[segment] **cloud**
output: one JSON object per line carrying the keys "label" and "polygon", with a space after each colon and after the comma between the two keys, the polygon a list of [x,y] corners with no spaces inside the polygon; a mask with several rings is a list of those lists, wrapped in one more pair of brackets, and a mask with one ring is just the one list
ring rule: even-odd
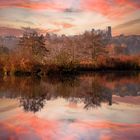
{"label": "cloud", "polygon": [[[9,35],[13,36],[11,35],[17,36],[21,36],[23,33],[25,28],[24,27],[17,29],[19,28],[9,27],[0,27],[0,35],[5,36],[9,36]],[[29,28],[34,30],[41,34],[52,33],[56,33],[61,31],[61,29],[60,28],[48,29],[50,28],[46,29],[34,28]],[[66,28],[70,28],[68,27],[72,26],[66,23],[64,23],[63,27]]]}
{"label": "cloud", "polygon": [[105,16],[106,16],[110,18],[116,18],[116,17],[120,18],[130,13],[134,12],[134,10],[140,9],[140,1],[138,0],[115,0],[111,1],[107,0],[82,0],[81,5],[83,10],[90,11],[94,11],[100,13]]}
{"label": "cloud", "polygon": [[125,22],[122,23],[117,25],[118,26],[113,27],[113,34],[116,35],[122,34],[129,35],[133,35],[131,34],[136,35],[140,35],[140,27],[139,29],[140,23],[140,19],[138,19],[140,18],[136,19]]}
{"label": "cloud", "polygon": [[48,9],[61,11],[68,12],[77,12],[86,10],[87,11],[93,11],[98,12],[104,15],[109,16],[117,15],[121,16],[134,11],[132,10],[140,9],[140,1],[138,0],[112,0],[114,1],[106,0],[79,0],[76,2],[73,0],[44,0],[46,1],[38,0],[17,0],[12,1],[6,0],[1,0],[0,5],[1,8],[10,7],[26,8],[28,9],[37,10]]}
{"label": "cloud", "polygon": [[63,12],[68,13],[78,13],[83,11],[79,9],[67,8],[66,9],[65,8]]}
{"label": "cloud", "polygon": [[140,1],[138,0],[115,0],[117,4],[123,5],[123,6],[127,5],[134,8],[138,8],[139,10],[140,6]]}
{"label": "cloud", "polygon": [[47,33],[57,33],[61,31],[61,29],[57,28],[53,29],[39,29],[39,32],[44,34]]}
{"label": "cloud", "polygon": [[129,26],[134,26],[135,24],[139,24],[140,26],[140,19],[135,19],[130,21],[117,25],[117,26],[113,28],[116,29],[125,28]]}
{"label": "cloud", "polygon": [[61,26],[62,24],[63,28],[69,28],[74,27],[74,25],[69,23],[62,23]]}
{"label": "cloud", "polygon": [[58,27],[63,28],[70,28],[76,26],[74,24],[63,22],[53,22],[51,23]]}
{"label": "cloud", "polygon": [[0,5],[1,8],[12,7],[24,8],[34,10],[52,10],[59,11],[67,13],[79,12],[83,11],[87,11],[96,12],[106,16],[110,18],[122,17],[134,11],[135,10],[140,9],[140,1],[138,0],[77,0],[76,2],[73,0],[44,0],[46,1],[40,0],[16,0],[12,1],[6,0],[1,0]]}
{"label": "cloud", "polygon": [[40,10],[45,9],[45,10],[49,9],[63,11],[65,9],[65,5],[62,3],[60,3],[56,2],[58,3],[54,3],[51,1],[44,1],[46,2],[41,1],[37,1],[23,0],[16,0],[12,1],[2,0],[0,3],[0,7],[2,8],[11,7],[24,8],[34,10]]}
{"label": "cloud", "polygon": [[6,36],[7,35],[12,35],[19,36],[24,32],[22,31],[24,30],[15,28],[7,27],[0,27],[0,35]]}

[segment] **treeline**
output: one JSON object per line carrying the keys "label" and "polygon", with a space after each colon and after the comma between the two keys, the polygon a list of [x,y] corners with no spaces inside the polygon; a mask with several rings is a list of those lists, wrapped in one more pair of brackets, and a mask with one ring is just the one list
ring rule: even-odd
{"label": "treeline", "polygon": [[[140,70],[140,56],[130,56],[120,55],[115,57],[111,57],[108,53],[105,47],[106,43],[107,45],[107,40],[100,34],[96,34],[93,32],[87,35],[83,34],[83,40],[87,42],[83,42],[86,47],[90,47],[90,51],[91,55],[90,59],[77,59],[76,54],[75,44],[79,44],[82,40],[78,40],[70,37],[68,39],[68,37],[64,39],[66,43],[63,44],[65,45],[69,45],[70,46],[72,51],[66,50],[62,48],[56,55],[55,57],[50,57],[48,56],[52,54],[51,53],[49,49],[49,44],[46,45],[47,40],[46,40],[45,36],[41,35],[38,34],[35,30],[31,30],[27,29],[24,33],[22,37],[21,37],[17,48],[10,52],[8,51],[3,51],[0,55],[0,74],[3,75],[44,75],[54,73],[74,73],[76,74],[81,72],[82,71],[95,71],[99,70],[103,71],[108,70]],[[52,43],[54,44],[55,40]],[[1,49],[4,50],[6,49]]]}

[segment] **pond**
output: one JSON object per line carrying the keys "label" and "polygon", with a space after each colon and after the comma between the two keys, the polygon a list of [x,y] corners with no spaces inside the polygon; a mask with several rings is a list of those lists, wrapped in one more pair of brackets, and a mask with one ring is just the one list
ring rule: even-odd
{"label": "pond", "polygon": [[82,74],[78,76],[61,76],[35,77],[1,77],[0,80],[0,140],[139,140],[140,138],[140,73],[130,73],[124,72],[111,73],[92,73]]}

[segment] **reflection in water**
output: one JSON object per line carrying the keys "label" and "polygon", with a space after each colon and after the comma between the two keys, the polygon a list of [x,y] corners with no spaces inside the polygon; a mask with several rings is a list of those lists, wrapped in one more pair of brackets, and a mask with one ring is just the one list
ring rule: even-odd
{"label": "reflection in water", "polygon": [[28,97],[24,97],[20,98],[20,105],[23,106],[25,111],[31,111],[36,112],[42,109],[40,108],[43,108],[45,103],[45,95],[40,95],[37,97],[30,97],[32,98]]}
{"label": "reflection in water", "polygon": [[94,107],[100,106],[102,102],[108,102],[110,106],[112,103],[112,94],[109,89],[105,87],[105,86],[101,84],[97,77],[94,78],[90,81],[92,82],[91,85],[91,90],[92,88],[91,92],[86,93],[85,96],[86,97],[84,101],[85,105],[85,108]]}
{"label": "reflection in water", "polygon": [[81,102],[85,103],[84,104],[84,108],[89,109],[87,108],[97,107],[101,106],[101,103],[106,102],[110,105],[112,105],[112,95],[115,95],[123,97],[124,96],[138,96],[140,92],[140,81],[139,74],[135,75],[132,75],[128,77],[125,74],[124,76],[120,74],[116,76],[116,74],[93,74],[91,75],[75,77],[61,77],[63,76],[57,77],[48,77],[40,79],[27,77],[28,78],[24,78],[18,77],[20,78],[11,77],[1,78],[0,91],[0,97],[13,98],[17,98],[20,100],[20,104],[25,109],[23,110],[28,111],[36,112],[42,109],[47,101],[48,100],[52,100],[56,98],[65,98],[67,101],[76,103]]}
{"label": "reflection in water", "polygon": [[80,75],[76,77],[61,76],[57,77],[44,77],[39,79],[34,77],[6,77],[0,78],[0,140],[119,140],[140,140],[140,117],[140,111],[139,107],[140,103],[140,73],[131,74],[113,73],[104,74],[104,73],[97,74],[93,73],[95,74]]}

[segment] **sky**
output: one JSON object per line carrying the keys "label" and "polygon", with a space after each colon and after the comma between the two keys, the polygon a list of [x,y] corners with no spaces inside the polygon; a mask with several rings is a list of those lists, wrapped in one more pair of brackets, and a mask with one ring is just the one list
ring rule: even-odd
{"label": "sky", "polygon": [[111,26],[112,28],[113,35],[126,34],[124,35],[136,34],[140,34],[140,0],[0,0],[0,35],[20,35],[24,27],[34,28],[43,33],[49,32],[50,33],[64,34],[69,35],[80,34],[87,30],[91,30],[92,28],[97,29],[106,29],[107,26]]}

